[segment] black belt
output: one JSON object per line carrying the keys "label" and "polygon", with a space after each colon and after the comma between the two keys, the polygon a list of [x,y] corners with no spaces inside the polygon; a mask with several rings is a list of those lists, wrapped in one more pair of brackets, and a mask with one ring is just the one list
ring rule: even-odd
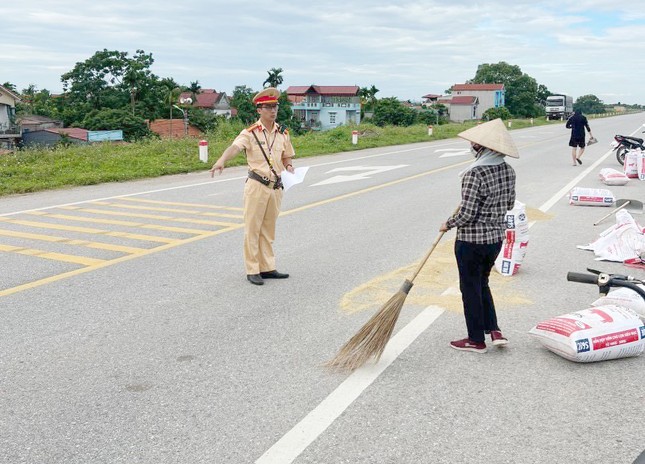
{"label": "black belt", "polygon": [[259,182],[268,187],[273,183],[273,189],[282,189],[284,188],[280,177],[277,178],[277,181],[272,181],[268,178],[260,175],[253,171],[248,171],[248,177]]}

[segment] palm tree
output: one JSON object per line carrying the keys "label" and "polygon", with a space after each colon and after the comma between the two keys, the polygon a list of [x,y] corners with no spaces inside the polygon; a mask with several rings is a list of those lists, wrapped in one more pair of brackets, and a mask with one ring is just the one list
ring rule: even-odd
{"label": "palm tree", "polygon": [[381,90],[377,89],[374,85],[372,85],[369,90],[369,98],[373,109],[374,107],[377,99],[376,98],[376,93],[377,93]]}
{"label": "palm tree", "polygon": [[283,68],[272,68],[268,71],[268,75],[267,79],[263,82],[263,87],[273,87],[277,88],[281,84],[283,83],[283,78],[280,74],[283,72]]}

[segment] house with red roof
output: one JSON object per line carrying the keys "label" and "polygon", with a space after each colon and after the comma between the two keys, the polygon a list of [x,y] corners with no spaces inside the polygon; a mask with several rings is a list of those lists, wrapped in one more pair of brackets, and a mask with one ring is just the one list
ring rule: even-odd
{"label": "house with red roof", "polygon": [[[230,106],[230,101],[225,92],[218,92],[213,89],[201,89],[200,92],[194,95],[190,92],[182,92],[179,97],[179,102],[185,104],[188,98],[191,100],[190,105],[197,108],[211,112],[217,115],[221,115],[230,118],[232,115],[232,110]],[[194,99],[197,101],[192,101]]]}
{"label": "house with red roof", "polygon": [[497,108],[505,106],[505,90],[503,84],[456,84],[451,87],[451,94],[444,96],[433,94],[424,95],[425,104],[430,105],[435,103],[444,105],[448,109],[449,115],[449,120],[457,122],[462,122],[466,120],[481,119],[485,111],[490,108]]}
{"label": "house with red roof", "polygon": [[[476,97],[476,102],[467,103],[465,99],[456,104],[459,106],[469,106],[468,111],[473,111],[474,116],[466,119],[481,119],[484,112],[490,108],[497,108],[505,106],[505,93],[504,84],[495,84],[456,84],[451,87],[453,101],[451,107],[455,104],[453,100],[457,97]],[[464,109],[459,107],[458,112],[455,116],[467,116],[467,112],[462,110]],[[451,113],[451,119],[458,121],[459,119],[453,118]]]}
{"label": "house with red roof", "polygon": [[326,130],[352,123],[356,124],[360,123],[361,105],[358,86],[328,86],[311,85],[307,86],[289,86],[286,91],[288,98],[291,103],[294,117],[301,121],[301,125],[316,130]]}

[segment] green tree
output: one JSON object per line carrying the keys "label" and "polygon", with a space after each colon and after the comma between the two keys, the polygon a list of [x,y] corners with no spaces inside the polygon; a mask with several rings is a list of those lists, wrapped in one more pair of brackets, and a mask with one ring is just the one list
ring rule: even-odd
{"label": "green tree", "polygon": [[258,119],[258,114],[252,100],[255,93],[252,89],[244,85],[240,86],[236,86],[233,92],[230,102],[231,107],[236,109],[238,114],[235,116],[246,124],[250,124]]}
{"label": "green tree", "polygon": [[1,84],[3,87],[13,92],[14,93],[18,94],[18,92],[15,85],[7,81],[6,83]]}
{"label": "green tree", "polygon": [[[153,116],[163,108],[163,97],[159,98],[163,93],[159,91],[159,79],[149,70],[154,61],[152,54],[147,54],[142,50],[137,50],[133,56],[129,57],[127,52],[111,51],[104,49],[83,62],[76,63],[74,68],[61,76],[63,87],[69,97],[66,104],[77,107],[75,112],[83,114],[95,109],[102,109],[106,108],[121,109],[129,106],[133,114],[140,108],[143,117],[149,118]],[[141,100],[146,102],[140,105]]]}
{"label": "green tree", "polygon": [[547,97],[553,94],[554,93],[550,92],[546,86],[542,84],[538,84],[537,98],[538,102],[540,105],[545,106]]}
{"label": "green tree", "polygon": [[161,86],[161,90],[163,93],[164,106],[165,108],[160,117],[169,118],[173,118],[173,105],[177,104],[179,97],[181,93],[184,89],[177,83],[171,78],[165,78],[160,81]]}
{"label": "green tree", "polygon": [[380,90],[373,85],[370,87],[364,87],[360,88],[358,94],[361,98],[361,102],[364,111],[373,111],[377,100],[376,95]]}
{"label": "green tree", "polygon": [[422,110],[417,113],[416,118],[416,122],[428,125],[430,125],[438,123],[438,113],[434,110]]}
{"label": "green tree", "polygon": [[538,85],[535,79],[522,72],[519,66],[515,65],[511,65],[505,62],[500,62],[496,64],[479,64],[475,77],[467,83],[493,83],[504,84],[505,92],[505,105],[514,116],[525,117],[537,116],[541,114],[541,110],[535,105],[538,103]]}
{"label": "green tree", "polygon": [[263,82],[263,87],[274,87],[276,88],[283,83],[283,78],[281,75],[284,69],[280,68],[271,68],[268,72],[267,70],[268,75],[267,79]]}
{"label": "green tree", "polygon": [[207,132],[213,130],[217,125],[218,121],[224,117],[215,114],[210,111],[203,110],[199,108],[191,107],[187,108],[189,123],[203,132]]}
{"label": "green tree", "polygon": [[579,97],[575,102],[573,106],[575,110],[579,110],[584,113],[589,114],[599,114],[605,112],[605,108],[603,102],[599,100],[597,96],[591,94]]}
{"label": "green tree", "polygon": [[404,106],[399,100],[394,97],[389,97],[378,100],[375,106],[373,120],[376,125],[381,126],[389,125],[402,126],[408,126],[414,124],[416,117],[416,112],[411,108]]}

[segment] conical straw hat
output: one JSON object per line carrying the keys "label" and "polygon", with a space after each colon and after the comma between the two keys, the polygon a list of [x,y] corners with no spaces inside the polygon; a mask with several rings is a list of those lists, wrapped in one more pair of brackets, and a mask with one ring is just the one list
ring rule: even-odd
{"label": "conical straw hat", "polygon": [[464,131],[458,134],[459,137],[495,151],[502,154],[515,158],[519,158],[519,153],[515,145],[502,120],[498,118]]}

